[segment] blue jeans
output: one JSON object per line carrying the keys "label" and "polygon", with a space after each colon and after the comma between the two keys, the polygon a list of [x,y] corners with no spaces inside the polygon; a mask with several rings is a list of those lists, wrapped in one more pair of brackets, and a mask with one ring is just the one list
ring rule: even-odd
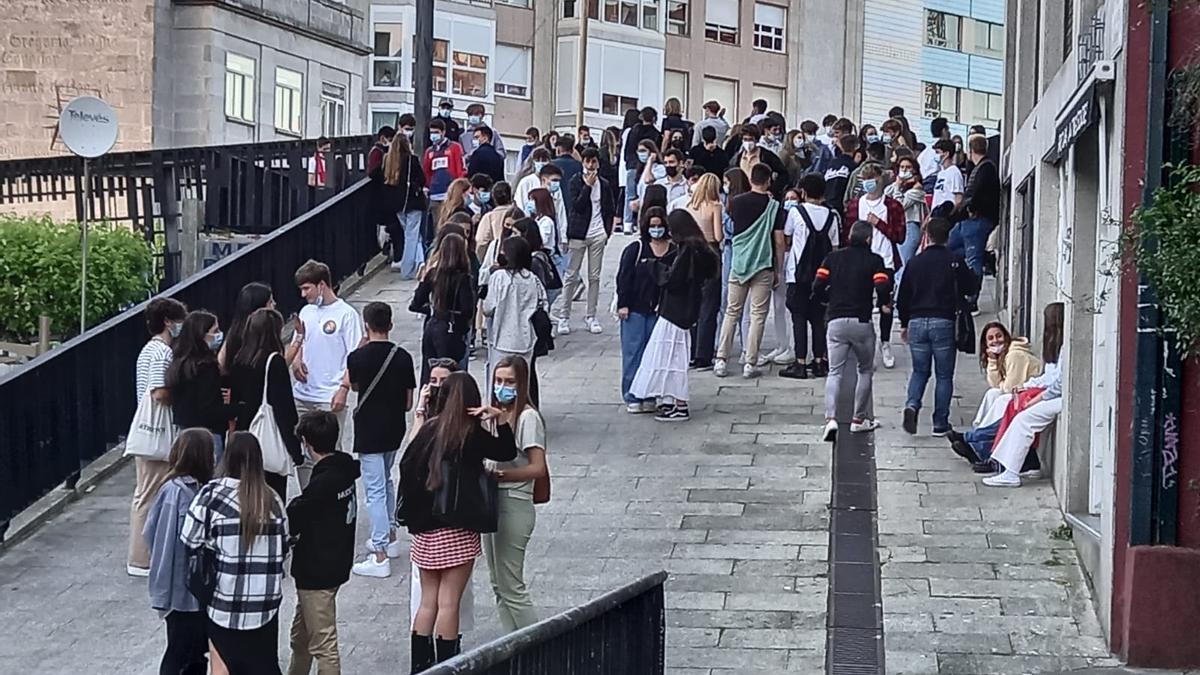
{"label": "blue jeans", "polygon": [[622,369],[621,392],[624,402],[628,404],[638,403],[642,400],[631,396],[629,392],[633,380],[641,362],[644,351],[648,343],[657,319],[656,315],[643,314],[635,312],[630,312],[627,318],[621,321],[620,329],[622,360]]}
{"label": "blue jeans", "polygon": [[981,461],[986,461],[991,458],[992,448],[1002,420],[999,420],[990,425],[968,431],[963,434],[965,440],[972,448]]}
{"label": "blue jeans", "polygon": [[902,265],[895,275],[895,287],[899,288],[904,270],[904,266],[915,256],[920,243],[921,233],[920,223],[916,221],[908,221],[906,224],[906,233],[904,241],[898,246]]}
{"label": "blue jeans", "polygon": [[371,548],[376,551],[384,551],[389,542],[393,524],[393,515],[396,509],[397,490],[390,473],[398,452],[390,451],[382,453],[367,453],[359,455],[362,477],[366,494],[366,506],[369,519]]}
{"label": "blue jeans", "polygon": [[637,196],[637,184],[639,173],[636,169],[626,171],[626,187],[623,220],[624,224],[633,226],[634,231],[637,232],[635,215],[631,207],[632,202],[636,200]]}
{"label": "blue jeans", "polygon": [[425,260],[425,253],[421,235],[421,230],[423,215],[423,211],[408,211],[400,214],[400,221],[403,227],[405,236],[403,253],[400,262],[400,278],[406,280],[415,278],[418,269]]}
{"label": "blue jeans", "polygon": [[955,225],[950,234],[948,246],[951,250],[963,254],[967,264],[979,277],[983,277],[983,256],[985,251],[987,239],[993,228],[993,224],[985,218],[973,218],[962,221]]}
{"label": "blue jeans", "polygon": [[556,248],[550,252],[551,261],[553,262],[560,277],[565,281],[567,278],[567,273],[569,262],[569,255],[562,253]]}
{"label": "blue jeans", "polygon": [[949,410],[953,392],[953,379],[956,360],[956,351],[954,337],[954,321],[941,318],[913,318],[908,325],[908,339],[913,371],[908,384],[906,407],[919,411],[932,368],[936,373],[936,379],[934,400],[933,427],[936,431],[950,429]]}

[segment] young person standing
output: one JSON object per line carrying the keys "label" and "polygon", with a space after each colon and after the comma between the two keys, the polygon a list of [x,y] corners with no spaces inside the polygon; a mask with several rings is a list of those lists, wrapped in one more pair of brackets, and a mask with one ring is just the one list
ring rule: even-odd
{"label": "young person standing", "polygon": [[937,143],[943,140],[951,141],[951,150],[953,150],[948,120],[942,116],[931,120],[930,129],[932,140],[918,156],[920,172],[924,179],[925,191],[930,194],[933,190],[934,182],[944,163],[936,148]]}
{"label": "young person standing", "polygon": [[175,425],[180,428],[198,427],[208,429],[213,435],[217,462],[220,462],[229,421],[234,418],[236,412],[231,403],[231,391],[223,386],[217,354],[224,339],[216,317],[203,310],[189,312],[183,322],[180,334],[173,344],[173,356],[165,378],[166,386],[169,390]]}
{"label": "young person standing", "polygon": [[546,292],[541,281],[531,270],[532,254],[529,242],[524,237],[511,237],[502,242],[501,249],[505,265],[491,273],[488,284],[488,292],[483,304],[483,312],[491,321],[488,361],[489,373],[505,355],[521,355],[529,364],[533,361],[537,338],[530,320],[537,309],[546,307]]}
{"label": "young person standing", "polygon": [[406,350],[390,341],[392,326],[392,309],[384,302],[371,302],[363,310],[368,342],[347,356],[347,375],[351,388],[358,393],[358,402],[354,412],[354,451],[359,455],[371,535],[367,543],[368,557],[351,568],[354,574],[379,578],[391,576],[390,558],[398,557],[402,550],[394,523],[396,490],[391,471],[406,434],[406,417],[400,412],[412,409],[416,382],[412,357]]}
{"label": "young person standing", "polygon": [[[492,128],[482,124],[468,131],[472,140],[473,148],[468,157],[468,175],[485,174],[495,182],[503,181],[505,177],[504,169],[505,159],[495,144],[496,137]],[[476,154],[475,150],[488,150],[485,152]]]}
{"label": "young person standing", "polygon": [[[298,351],[292,363],[294,380],[293,393],[298,414],[319,410],[331,411],[337,416],[340,429],[345,427],[348,387],[344,382],[346,359],[350,352],[359,347],[364,339],[362,322],[357,311],[333,292],[330,269],[323,263],[310,259],[296,270],[294,278],[300,293],[307,304],[299,312],[292,344]],[[301,487],[307,484],[311,466],[307,460],[297,471]]]}
{"label": "young person standing", "polygon": [[628,414],[657,412],[656,401],[652,399],[642,399],[631,395],[630,389],[658,318],[658,307],[661,295],[658,283],[661,271],[669,269],[674,257],[675,248],[668,235],[665,210],[661,207],[651,207],[644,213],[646,226],[641,229],[639,241],[628,244],[622,253],[616,279],[616,293],[621,336],[622,368],[621,392]]}
{"label": "young person standing", "polygon": [[568,217],[567,232],[569,255],[564,292],[557,311],[560,333],[569,334],[572,299],[582,283],[580,272],[586,256],[588,271],[587,296],[585,324],[589,333],[598,334],[602,332],[602,327],[596,318],[605,245],[611,233],[615,215],[616,204],[613,186],[599,174],[599,152],[594,148],[585,148],[582,154],[582,171],[569,179],[569,187],[565,194],[574,196]]}
{"label": "young person standing", "polygon": [[[693,216],[714,253],[720,258],[724,234],[724,209],[721,199],[721,179],[719,175],[705,173],[697,179],[685,209]],[[714,356],[721,302],[722,286],[720,275],[715,275],[704,283],[698,321],[693,331],[693,345],[692,366],[699,369],[711,369]]]}
{"label": "young person standing", "polygon": [[[469,158],[473,156],[475,151],[484,144],[476,131],[486,128],[491,131],[484,120],[486,109],[482,104],[472,103],[466,108],[467,122],[459,139],[464,148],[464,155]],[[502,140],[499,136],[491,138],[492,134],[488,133],[489,138],[487,142],[494,154],[503,159],[507,155]],[[495,180],[503,180],[503,175]]]}
{"label": "young person standing", "polygon": [[357,505],[355,483],[360,474],[359,462],[348,454],[337,451],[339,429],[336,416],[331,412],[313,411],[300,418],[296,431],[306,454],[314,463],[311,480],[300,495],[287,506],[288,526],[294,544],[290,569],[297,588],[297,605],[291,630],[290,643],[292,655],[287,675],[308,675],[315,659],[319,674],[341,672],[337,630],[337,592],[349,578],[353,560]]}
{"label": "young person standing", "polygon": [[429,146],[425,149],[422,167],[427,181],[431,213],[431,217],[435,223],[440,220],[440,211],[446,199],[448,190],[452,182],[467,175],[465,159],[462,146],[449,137],[446,120],[437,117],[429,123]]}
{"label": "young person standing", "polygon": [[557,140],[555,151],[557,156],[550,162],[560,169],[563,189],[562,200],[567,210],[568,218],[574,207],[572,185],[572,180],[583,172],[583,166],[580,160],[576,158],[574,138],[570,134],[565,134]]}
{"label": "young person standing", "polygon": [[424,250],[421,234],[421,227],[427,204],[425,195],[426,177],[420,160],[413,154],[410,140],[402,135],[391,143],[379,170],[371,175],[373,181],[377,181],[377,197],[380,201],[380,219],[391,225],[393,270],[399,271],[402,279],[413,279],[424,260]]}
{"label": "young person standing", "polygon": [[[898,261],[899,255],[898,244],[903,242],[906,235],[905,214],[900,202],[884,194],[885,180],[881,166],[873,162],[863,165],[861,174],[863,194],[848,205],[848,213],[850,217],[869,222],[875,228],[871,240],[871,250],[883,259],[889,275],[894,277],[899,267]],[[892,306],[881,307],[879,322],[879,347],[884,368],[894,368],[895,360],[891,350],[890,337],[894,315]]]}
{"label": "young person standing", "polygon": [[[476,298],[466,240],[462,235],[451,232],[444,236],[436,251],[436,263],[427,267],[415,292],[408,311],[427,316],[423,324],[421,347],[423,360],[445,357],[454,359],[461,364],[465,363],[468,349],[467,338],[475,314]],[[428,379],[428,369],[422,369],[422,382]]]}
{"label": "young person standing", "polygon": [[[788,243],[788,253],[784,263],[784,272],[787,285],[787,306],[792,318],[795,362],[780,372],[781,377],[792,379],[803,379],[826,376],[828,369],[825,326],[825,306],[814,300],[812,291],[818,268],[839,243],[840,223],[836,212],[824,206],[825,182],[821,174],[811,173],[803,176],[800,182],[801,204],[789,213],[784,233]],[[811,370],[808,362],[809,334],[810,325],[812,336],[812,355]]]}
{"label": "young person standing", "polygon": [[733,250],[732,264],[728,284],[728,302],[714,367],[716,377],[725,377],[734,334],[741,319],[748,298],[750,303],[750,325],[745,347],[747,361],[742,374],[747,379],[760,375],[757,363],[773,287],[780,281],[778,270],[783,247],[783,234],[787,215],[771,195],[770,188],[773,172],[769,166],[760,163],[754,165],[750,172],[751,191],[730,199],[727,210],[733,222],[732,246]]}
{"label": "young person standing", "polygon": [[[171,298],[156,298],[148,304],[144,314],[147,329],[151,337],[142,348],[136,361],[135,380],[137,402],[140,406],[144,396],[149,395],[160,405],[169,405],[171,401],[165,379],[173,357],[171,343],[180,333],[188,311],[183,304]],[[131,576],[144,577],[149,574],[150,554],[142,534],[149,510],[161,485],[169,478],[170,466],[168,462],[135,456],[135,486],[130,509],[130,527],[127,560],[127,573]]]}
{"label": "young person standing", "polygon": [[935,143],[933,147],[939,163],[939,167],[933,191],[932,214],[936,216],[948,216],[957,210],[963,199],[964,183],[962,172],[955,163],[956,149],[954,142],[948,139],[943,139]]}
{"label": "young person standing", "polygon": [[829,370],[825,390],[825,415],[827,420],[821,439],[832,443],[836,438],[838,427],[836,416],[838,397],[847,358],[852,351],[857,362],[857,380],[850,431],[855,433],[873,431],[879,424],[872,416],[872,382],[874,370],[875,334],[871,321],[873,294],[878,298],[877,306],[881,308],[891,304],[892,282],[883,261],[870,247],[874,226],[865,221],[858,221],[851,227],[849,246],[833,251],[818,268],[813,289],[813,299],[827,298],[827,337],[829,345]]}

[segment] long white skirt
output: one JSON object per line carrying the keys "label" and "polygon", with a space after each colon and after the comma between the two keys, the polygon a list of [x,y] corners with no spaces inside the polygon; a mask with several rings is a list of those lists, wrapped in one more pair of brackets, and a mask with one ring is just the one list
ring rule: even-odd
{"label": "long white skirt", "polygon": [[691,350],[691,338],[689,332],[664,319],[660,318],[655,324],[645,350],[638,370],[630,387],[630,394],[638,399],[663,398],[666,402],[681,401],[685,402],[689,399],[688,372]]}
{"label": "long white skirt", "polygon": [[997,388],[991,388],[985,394],[978,409],[973,425],[976,428],[988,426],[1000,420],[1003,416],[1008,404],[1012,398],[1012,394],[1006,394]]}

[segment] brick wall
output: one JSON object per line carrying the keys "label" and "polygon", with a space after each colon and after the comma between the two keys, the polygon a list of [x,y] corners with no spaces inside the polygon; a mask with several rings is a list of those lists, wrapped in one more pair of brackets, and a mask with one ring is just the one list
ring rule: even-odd
{"label": "brick wall", "polygon": [[132,150],[150,147],[152,139],[151,109],[154,30],[153,0],[5,0],[0,15],[0,138],[0,159],[54,155],[67,153],[61,143],[50,145],[60,106],[78,94],[98,95],[116,109],[120,126],[116,150]]}

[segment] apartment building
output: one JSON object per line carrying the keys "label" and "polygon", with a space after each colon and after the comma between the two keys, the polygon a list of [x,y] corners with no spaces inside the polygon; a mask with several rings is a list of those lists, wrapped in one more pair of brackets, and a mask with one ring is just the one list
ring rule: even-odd
{"label": "apartment building", "polygon": [[897,105],[904,107],[910,122],[922,141],[928,141],[930,120],[943,116],[950,121],[952,133],[966,137],[969,125],[982,124],[991,132],[999,128],[1003,112],[1003,65],[1005,33],[1005,0],[866,0],[863,25],[862,108],[864,121],[877,124],[886,119],[888,110]]}
{"label": "apartment building", "polygon": [[294,0],[286,3],[261,0],[74,0],[68,3],[37,0],[11,0],[0,17],[0,32],[6,36],[0,61],[0,85],[5,95],[0,159],[64,154],[67,150],[54,140],[54,126],[62,106],[77,94],[102,96],[116,109],[120,126],[116,150],[231,143],[362,133],[365,127],[364,94],[366,76],[363,68],[369,53],[366,0]]}

